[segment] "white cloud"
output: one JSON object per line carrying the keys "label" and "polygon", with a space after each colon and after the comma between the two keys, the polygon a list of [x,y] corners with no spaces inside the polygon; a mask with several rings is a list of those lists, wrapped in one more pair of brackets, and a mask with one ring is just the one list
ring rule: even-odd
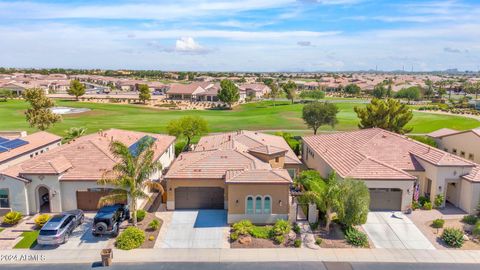
{"label": "white cloud", "polygon": [[201,54],[209,52],[209,50],[208,50],[199,44],[191,37],[181,37],[180,39],[176,40],[175,49],[175,51],[183,53]]}

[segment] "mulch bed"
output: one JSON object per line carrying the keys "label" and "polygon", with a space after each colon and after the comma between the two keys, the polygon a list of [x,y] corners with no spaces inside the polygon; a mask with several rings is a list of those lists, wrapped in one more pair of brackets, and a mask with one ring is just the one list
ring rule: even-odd
{"label": "mulch bed", "polygon": [[[163,220],[160,219],[156,217],[154,213],[148,213],[148,211],[143,221],[137,223],[138,228],[144,231],[145,231],[146,240],[144,242],[141,246],[140,248],[154,248],[155,243],[159,233],[162,225],[163,225]],[[160,221],[160,227],[159,229],[154,231],[148,228],[149,223],[155,219],[156,219]],[[153,240],[149,240],[149,239],[152,235],[153,236]]]}
{"label": "mulch bed", "polygon": [[[345,239],[345,235],[340,225],[336,223],[332,223],[328,232],[322,226],[313,231],[315,237],[319,237],[322,239],[322,243],[320,245],[321,248],[360,248],[362,247],[351,246]],[[363,232],[360,228],[359,230]],[[372,246],[371,244],[370,242],[370,246]]]}
{"label": "mulch bed", "polygon": [[[270,239],[266,239],[250,237],[251,238],[251,242],[243,244],[239,242],[240,239],[232,242],[231,240],[230,244],[230,248],[295,248],[294,244],[294,240],[289,239],[288,240],[286,236],[286,243],[282,244],[277,244],[274,240]],[[296,239],[301,239],[300,234],[296,234],[295,240]],[[291,235],[295,232],[291,231]]]}
{"label": "mulch bed", "polygon": [[[457,228],[463,230],[466,235],[471,239],[474,239],[470,232],[472,231],[473,225],[466,224],[461,221],[461,219],[446,219],[445,222],[444,227],[438,229],[431,226],[433,220],[424,224],[430,229],[427,233],[426,237],[430,240],[435,238],[436,243],[444,248],[449,249],[456,249],[458,248],[452,248],[445,244],[441,238],[442,233],[444,228]],[[463,246],[458,249],[464,250],[480,250],[480,243],[470,240],[464,242]]]}

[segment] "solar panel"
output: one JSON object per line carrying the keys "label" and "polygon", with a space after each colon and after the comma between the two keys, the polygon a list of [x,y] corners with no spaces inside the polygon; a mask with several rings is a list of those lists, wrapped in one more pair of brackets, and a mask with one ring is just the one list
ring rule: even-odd
{"label": "solar panel", "polygon": [[153,142],[157,139],[150,136],[146,135],[133,144],[128,148],[131,154],[135,156],[138,155],[138,148],[140,144],[150,140]]}
{"label": "solar panel", "polygon": [[0,137],[0,144],[6,142],[10,140],[2,137]]}
{"label": "solar panel", "polygon": [[4,148],[14,149],[24,145],[28,144],[28,142],[21,139],[15,139],[6,142],[0,143],[0,146]]}
{"label": "solar panel", "polygon": [[0,153],[5,152],[9,151],[8,150],[8,149],[0,146]]}

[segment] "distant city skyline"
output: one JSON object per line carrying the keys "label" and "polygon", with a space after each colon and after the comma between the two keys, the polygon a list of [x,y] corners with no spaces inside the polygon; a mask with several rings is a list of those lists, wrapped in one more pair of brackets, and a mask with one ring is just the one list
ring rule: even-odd
{"label": "distant city skyline", "polygon": [[189,71],[250,71],[254,72],[345,71],[373,70],[386,71],[400,70],[411,71],[439,71],[451,69],[478,71],[480,63],[480,2],[471,0],[457,1],[378,1],[356,0],[256,0],[230,1],[225,0],[205,1],[182,0],[174,1],[112,1],[78,1],[50,0],[0,1],[0,66],[22,68],[146,69]]}

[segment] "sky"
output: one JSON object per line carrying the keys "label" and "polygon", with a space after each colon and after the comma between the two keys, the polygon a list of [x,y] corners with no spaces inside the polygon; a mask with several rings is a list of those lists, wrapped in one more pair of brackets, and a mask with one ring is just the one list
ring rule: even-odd
{"label": "sky", "polygon": [[142,0],[138,1],[116,0],[95,1],[91,0],[36,0],[8,1],[0,0],[0,66],[27,68],[55,68],[148,69],[179,71],[255,71],[264,72],[287,71],[322,71],[393,70],[422,71],[443,70],[453,68],[478,71],[480,64],[480,0],[423,1],[311,0],[175,0]]}

